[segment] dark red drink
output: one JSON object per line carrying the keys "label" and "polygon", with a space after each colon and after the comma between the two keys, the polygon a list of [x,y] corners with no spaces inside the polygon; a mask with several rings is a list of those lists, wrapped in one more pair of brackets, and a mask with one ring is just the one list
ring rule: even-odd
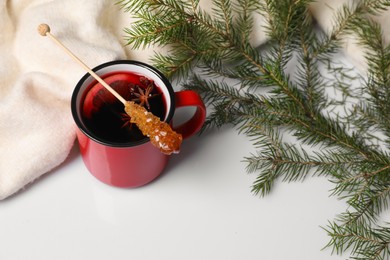
{"label": "dark red drink", "polygon": [[[82,115],[85,126],[96,136],[103,141],[113,143],[122,143],[136,142],[146,138],[141,132],[135,124],[129,124],[129,118],[124,110],[124,105],[99,83],[95,81],[87,89],[82,108]],[[147,95],[147,100],[143,104],[145,108],[163,120],[166,114],[166,103],[160,89],[150,80],[141,75],[128,72],[116,72],[101,76],[105,81],[109,85],[122,96],[125,100],[140,103],[145,95]]]}

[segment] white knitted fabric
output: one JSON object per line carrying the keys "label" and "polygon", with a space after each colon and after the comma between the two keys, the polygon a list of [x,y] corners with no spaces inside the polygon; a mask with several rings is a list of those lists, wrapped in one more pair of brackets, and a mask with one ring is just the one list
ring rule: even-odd
{"label": "white knitted fabric", "polygon": [[[52,33],[87,64],[92,67],[101,63],[117,59],[134,59],[146,62],[153,53],[152,49],[132,51],[123,44],[123,29],[131,23],[130,15],[122,10],[111,0],[0,0],[0,147],[0,200],[12,195],[42,175],[56,168],[66,159],[75,141],[75,125],[71,116],[70,99],[74,87],[85,71],[48,38],[38,34],[37,30],[38,24],[45,23],[50,25]],[[319,0],[311,9],[325,31],[331,28],[335,9],[348,0]],[[256,16],[257,26],[252,38],[252,43],[258,45],[267,40],[261,26],[263,22],[262,17]],[[346,49],[353,59],[361,61],[361,51],[348,42]],[[383,24],[389,24],[389,12],[378,19]],[[210,9],[208,5],[209,1],[204,0],[201,5],[206,9]],[[390,36],[389,27],[384,26],[385,34]]]}

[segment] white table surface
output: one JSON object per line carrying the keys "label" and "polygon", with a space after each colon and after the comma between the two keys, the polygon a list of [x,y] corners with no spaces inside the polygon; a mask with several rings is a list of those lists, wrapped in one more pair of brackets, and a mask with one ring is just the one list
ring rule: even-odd
{"label": "white table surface", "polygon": [[337,214],[345,210],[345,203],[334,197],[329,197],[332,186],[324,177],[309,178],[302,183],[279,183],[270,195],[261,198],[251,193],[250,188],[256,176],[247,174],[243,157],[249,155],[254,149],[250,141],[229,127],[218,131],[210,131],[185,141],[180,154],[173,156],[162,176],[148,185],[135,189],[122,189],[110,187],[98,181],[85,169],[76,144],[65,163],[37,181],[22,192],[0,203],[0,260],[89,259],[101,260],[114,259],[160,260],[221,259],[256,259],[269,260],[306,259],[316,260],[325,259],[343,259],[348,258],[331,254],[331,249],[321,250],[330,238],[321,228]]}

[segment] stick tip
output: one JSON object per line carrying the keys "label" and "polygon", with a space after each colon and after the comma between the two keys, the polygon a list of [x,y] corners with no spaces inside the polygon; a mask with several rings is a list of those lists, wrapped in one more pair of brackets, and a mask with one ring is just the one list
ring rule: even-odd
{"label": "stick tip", "polygon": [[42,36],[46,36],[46,34],[50,32],[50,28],[49,25],[45,24],[40,24],[38,27],[38,31]]}

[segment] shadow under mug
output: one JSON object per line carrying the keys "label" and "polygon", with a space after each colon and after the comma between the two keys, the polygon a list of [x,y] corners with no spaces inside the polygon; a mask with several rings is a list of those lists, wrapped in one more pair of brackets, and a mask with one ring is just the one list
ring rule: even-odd
{"label": "shadow under mug", "polygon": [[[90,173],[104,183],[118,187],[137,187],[147,184],[159,176],[167,164],[169,156],[161,153],[159,149],[153,146],[148,138],[144,136],[131,140],[115,140],[120,134],[111,134],[110,130],[100,131],[107,126],[109,129],[112,123],[97,118],[98,125],[89,124],[90,116],[98,109],[102,102],[114,106],[120,106],[124,114],[123,105],[107,91],[90,75],[86,74],[81,79],[76,86],[72,96],[71,103],[72,114],[77,127],[77,137],[83,161]],[[195,113],[185,122],[172,128],[182,135],[184,139],[193,135],[199,131],[205,122],[206,110],[204,103],[196,92],[189,90],[174,92],[170,82],[156,69],[151,66],[141,62],[129,60],[119,60],[101,64],[92,70],[101,77],[113,88],[127,86],[125,90],[121,89],[115,89],[121,94],[127,91],[131,92],[129,88],[135,88],[137,83],[128,81],[142,77],[153,82],[159,92],[163,104],[158,107],[156,113],[152,110],[154,114],[159,114],[160,118],[172,126],[172,120],[176,109],[183,107],[196,107]],[[119,116],[124,116],[119,113],[115,113]],[[129,125],[130,129],[135,126]]]}

